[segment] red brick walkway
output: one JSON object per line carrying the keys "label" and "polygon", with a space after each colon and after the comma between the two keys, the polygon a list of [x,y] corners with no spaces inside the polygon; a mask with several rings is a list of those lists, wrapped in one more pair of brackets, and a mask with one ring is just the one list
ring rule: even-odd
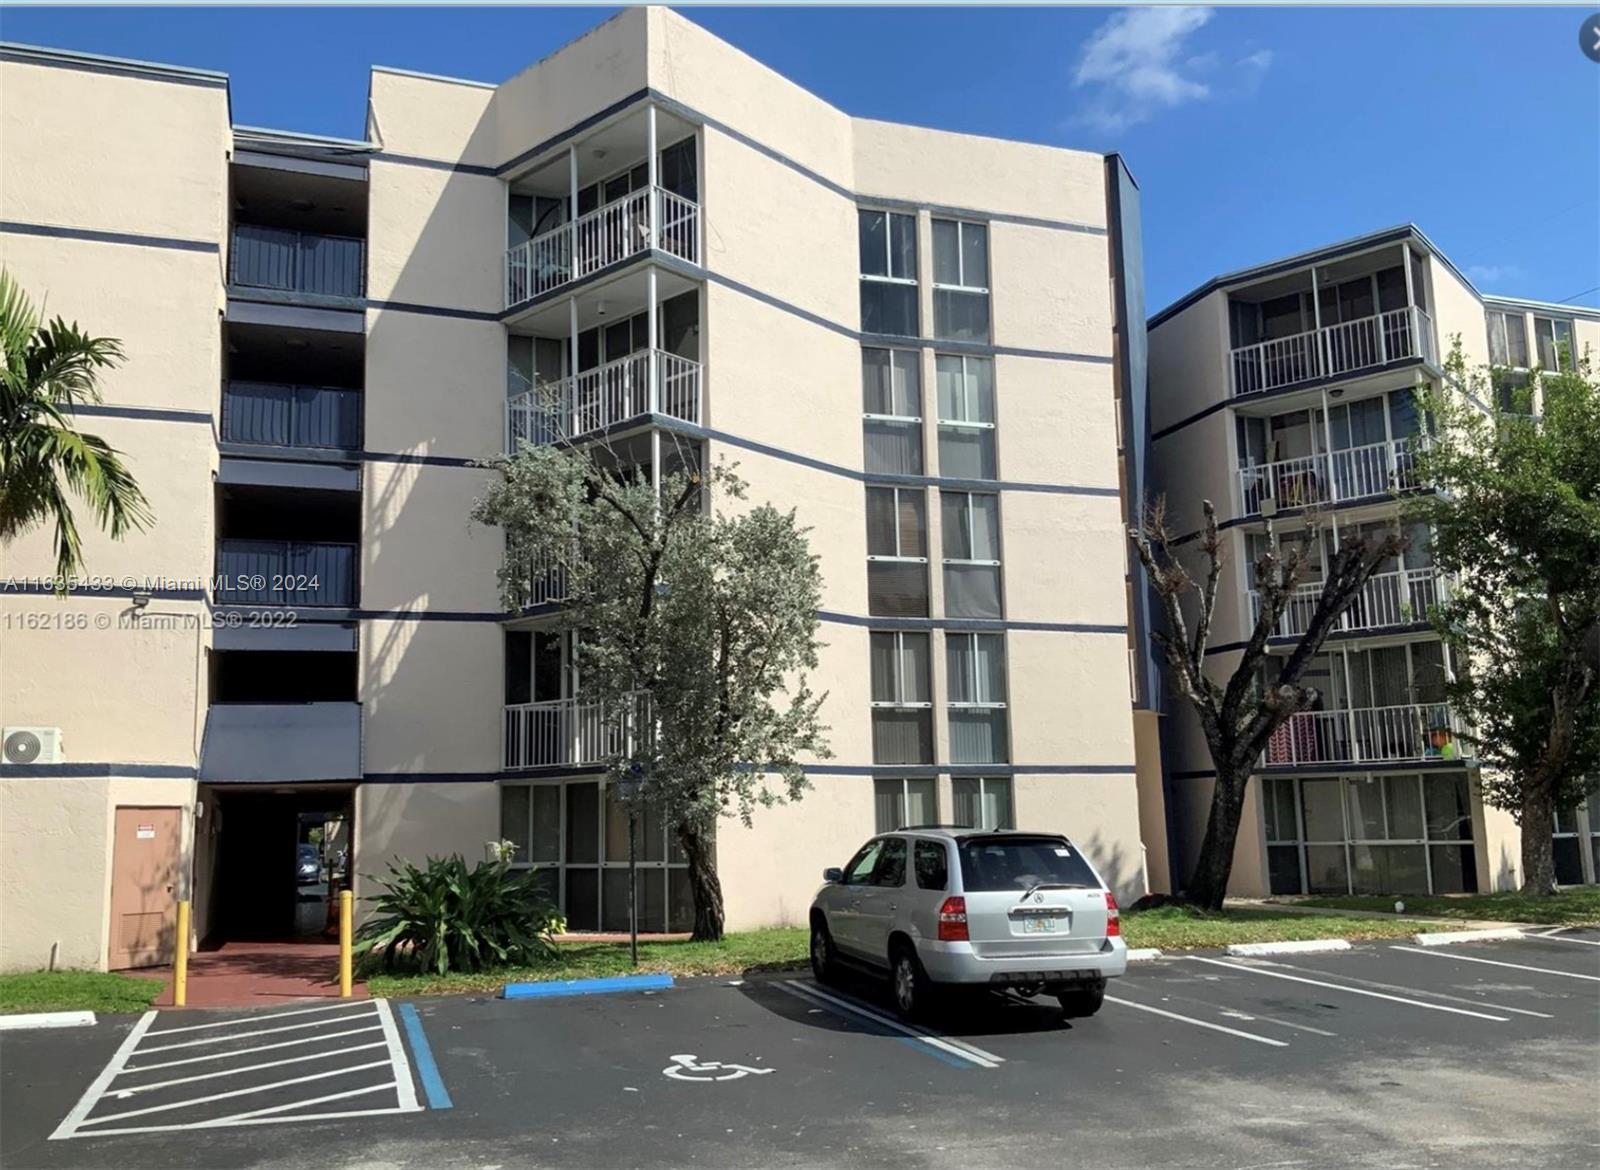
{"label": "red brick walkway", "polygon": [[[321,942],[229,942],[214,950],[196,952],[189,957],[187,1006],[211,1008],[264,1006],[298,999],[338,997],[338,944]],[[161,972],[166,986],[154,1004],[160,1008],[172,1006],[172,971]],[[368,998],[365,985],[357,982],[353,988],[353,998]]]}

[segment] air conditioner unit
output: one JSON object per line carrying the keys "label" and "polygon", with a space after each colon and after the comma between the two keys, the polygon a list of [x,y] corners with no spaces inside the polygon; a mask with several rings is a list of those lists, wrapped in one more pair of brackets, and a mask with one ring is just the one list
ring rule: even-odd
{"label": "air conditioner unit", "polygon": [[0,732],[0,754],[4,765],[53,764],[64,762],[64,756],[61,729],[54,727],[4,727]]}

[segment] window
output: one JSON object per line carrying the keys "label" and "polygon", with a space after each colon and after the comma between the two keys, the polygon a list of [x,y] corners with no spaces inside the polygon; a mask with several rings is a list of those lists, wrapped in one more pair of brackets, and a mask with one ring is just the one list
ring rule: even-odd
{"label": "window", "polygon": [[1355,894],[1455,893],[1475,891],[1477,884],[1470,801],[1465,774],[1359,776],[1311,779],[1268,778],[1262,788],[1264,826],[1269,858],[1270,886],[1272,893]]}
{"label": "window", "polygon": [[918,351],[863,348],[863,407],[865,442],[865,468],[868,473],[923,475],[920,360]]}
{"label": "window", "polygon": [[988,226],[980,223],[934,219],[932,225],[934,256],[934,294],[935,336],[944,339],[987,343],[991,337],[989,295]]}
{"label": "window", "polygon": [[997,634],[951,633],[946,636],[949,701],[950,755],[952,763],[994,763],[1009,761],[1006,703],[1004,636]]}
{"label": "window", "polygon": [[924,764],[933,762],[932,710],[930,676],[930,636],[925,633],[901,632],[872,632],[871,637],[871,691],[874,762],[882,764]]}
{"label": "window", "polygon": [[948,856],[946,846],[940,841],[919,840],[914,842],[914,868],[917,888],[928,890],[945,890],[948,886]]}
{"label": "window", "polygon": [[904,837],[891,837],[884,841],[871,881],[871,885],[888,888],[899,888],[904,885],[905,880],[907,856],[907,843]]}
{"label": "window", "polygon": [[906,336],[917,336],[919,331],[916,223],[914,215],[861,208],[858,214],[861,286],[861,328],[864,333]]}
{"label": "window", "polygon": [[920,489],[870,486],[866,488],[867,501],[869,613],[875,616],[929,616],[927,567],[928,557],[924,490]]}
{"label": "window", "polygon": [[869,883],[874,873],[885,842],[881,840],[874,840],[867,843],[844,868],[843,884],[852,885],[864,885]]}
{"label": "window", "polygon": [[999,500],[998,495],[955,491],[940,491],[944,570],[945,612],[946,616],[991,619],[1003,618],[1000,575]]}
{"label": "window", "polygon": [[880,779],[874,781],[875,814],[877,831],[881,833],[918,825],[929,825],[937,823],[936,780],[931,777]]}
{"label": "window", "polygon": [[949,478],[972,479],[997,479],[997,465],[995,445],[995,409],[992,359],[960,355],[937,355],[936,360],[940,475]]}
{"label": "window", "polygon": [[[513,865],[536,867],[546,894],[561,908],[573,931],[625,931],[628,927],[628,810],[611,787],[591,780],[501,786],[500,837],[514,843]],[[641,930],[688,930],[693,924],[693,902],[687,879],[685,858],[661,816],[645,807],[636,814],[637,903]]]}
{"label": "window", "polygon": [[1534,330],[1539,366],[1547,372],[1572,372],[1576,367],[1576,356],[1572,320],[1534,316]]}
{"label": "window", "polygon": [[1008,778],[956,777],[952,779],[954,804],[954,823],[975,828],[990,830],[1015,828],[1012,779]]}
{"label": "window", "polygon": [[1521,312],[1489,310],[1487,315],[1491,364],[1522,369],[1529,367],[1525,320]]}

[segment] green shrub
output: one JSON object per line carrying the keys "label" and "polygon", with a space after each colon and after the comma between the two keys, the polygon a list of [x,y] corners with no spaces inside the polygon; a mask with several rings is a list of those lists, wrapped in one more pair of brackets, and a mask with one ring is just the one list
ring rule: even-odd
{"label": "green shrub", "polygon": [[553,934],[559,923],[559,913],[546,896],[532,869],[514,870],[503,860],[481,862],[470,871],[459,854],[446,858],[429,858],[423,868],[396,859],[387,877],[374,879],[385,891],[373,899],[376,914],[362,926],[357,937],[364,967],[380,966],[385,971],[417,970],[442,975],[452,972],[471,973],[498,966],[521,966],[554,956]]}

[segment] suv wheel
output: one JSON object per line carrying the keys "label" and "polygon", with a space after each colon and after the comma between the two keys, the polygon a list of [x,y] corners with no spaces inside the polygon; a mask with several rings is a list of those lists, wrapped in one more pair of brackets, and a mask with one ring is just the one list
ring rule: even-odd
{"label": "suv wheel", "polygon": [[895,1009],[905,1019],[918,1019],[926,1016],[932,996],[932,990],[929,980],[912,947],[903,944],[894,951],[891,970],[891,988]]}
{"label": "suv wheel", "polygon": [[809,953],[811,966],[814,977],[820,982],[831,982],[837,971],[835,948],[826,924],[820,920],[812,922]]}
{"label": "suv wheel", "polygon": [[1104,980],[1061,992],[1058,996],[1064,1015],[1068,1018],[1084,1018],[1092,1016],[1098,1012],[1103,1003],[1106,990]]}

